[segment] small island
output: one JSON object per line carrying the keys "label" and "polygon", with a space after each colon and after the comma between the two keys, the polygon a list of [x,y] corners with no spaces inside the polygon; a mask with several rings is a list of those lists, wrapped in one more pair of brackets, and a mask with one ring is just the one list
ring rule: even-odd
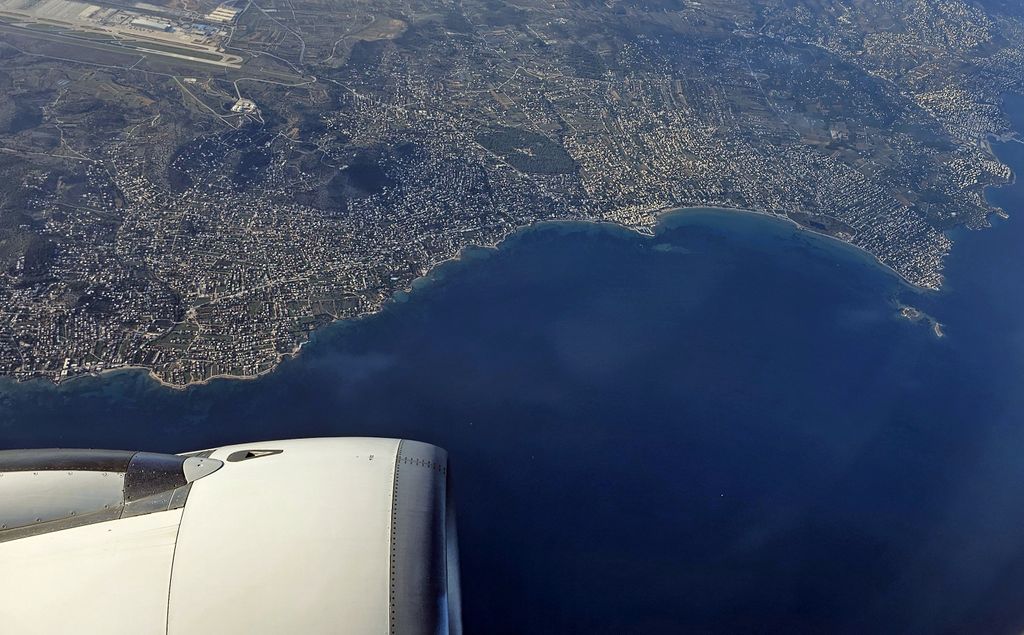
{"label": "small island", "polygon": [[897,302],[899,309],[899,315],[903,318],[915,323],[922,323],[926,324],[930,327],[936,338],[944,338],[945,334],[942,324],[932,316],[915,307]]}

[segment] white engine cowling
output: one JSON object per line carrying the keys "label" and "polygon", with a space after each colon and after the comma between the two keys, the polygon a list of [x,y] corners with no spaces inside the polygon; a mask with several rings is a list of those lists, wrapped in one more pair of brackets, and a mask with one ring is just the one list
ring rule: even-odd
{"label": "white engine cowling", "polygon": [[244,633],[342,633],[461,634],[457,544],[446,451],[415,441],[367,438],[329,438],[252,443],[181,455],[85,450],[25,450],[0,452],[0,624],[10,633],[157,633],[174,635],[201,632]]}

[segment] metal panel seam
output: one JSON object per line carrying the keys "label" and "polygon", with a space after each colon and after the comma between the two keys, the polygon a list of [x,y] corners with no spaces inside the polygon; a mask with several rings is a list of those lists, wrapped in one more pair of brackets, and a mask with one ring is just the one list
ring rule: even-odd
{"label": "metal panel seam", "polygon": [[396,554],[396,531],[398,487],[401,454],[404,440],[399,440],[394,459],[393,480],[391,502],[391,518],[389,530],[389,541],[390,545],[389,560],[389,600],[388,631],[389,635],[395,635],[395,604],[396,564],[395,560]]}
{"label": "metal panel seam", "polygon": [[171,592],[174,570],[174,565],[177,555],[177,548],[179,541],[181,528],[184,521],[187,505],[181,506],[181,513],[175,535],[174,545],[172,551],[171,565],[169,571],[167,583],[167,590],[165,606],[165,626],[164,635],[170,634],[169,625],[169,621]]}
{"label": "metal panel seam", "polygon": [[[175,533],[175,539],[172,554],[171,564],[168,577],[166,602],[165,625],[164,635],[168,635],[169,631],[169,621],[171,590],[173,579],[174,564],[176,559],[178,542],[186,511],[187,505],[187,497],[190,492],[193,483],[187,483],[185,487],[187,488],[185,497],[186,499],[182,504],[181,508],[182,512],[179,518],[178,526]],[[188,456],[210,458],[217,448],[192,453]]]}

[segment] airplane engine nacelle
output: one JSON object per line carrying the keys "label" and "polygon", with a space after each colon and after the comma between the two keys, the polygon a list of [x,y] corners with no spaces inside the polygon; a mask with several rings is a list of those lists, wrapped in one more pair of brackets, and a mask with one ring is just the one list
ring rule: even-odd
{"label": "airplane engine nacelle", "polygon": [[185,455],[93,450],[17,450],[0,452],[0,619],[4,632],[49,634],[66,632],[151,634],[220,633],[381,633],[437,635],[461,633],[457,543],[446,451],[431,445],[412,441],[366,438],[335,438],[265,442],[232,446]]}

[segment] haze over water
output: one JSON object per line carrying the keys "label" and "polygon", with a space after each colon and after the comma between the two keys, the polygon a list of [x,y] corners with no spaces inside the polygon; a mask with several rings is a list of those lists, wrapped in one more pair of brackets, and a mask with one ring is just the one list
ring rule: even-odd
{"label": "haze over water", "polygon": [[[179,392],[161,387],[135,371],[63,384],[0,382],[0,447],[83,446],[182,451],[250,440],[323,435],[404,436],[440,444],[452,453],[462,552],[465,620],[468,633],[643,633],[654,632],[1019,633],[1024,625],[1024,222],[1024,183],[991,194],[1013,217],[989,232],[958,232],[943,293],[918,295],[859,252],[779,222],[746,214],[696,210],[668,217],[653,240],[620,229],[576,224],[547,225],[518,235],[496,252],[475,252],[435,273],[430,283],[375,317],[325,328],[298,357],[259,381],[220,381]],[[947,338],[897,316],[896,299],[921,308],[943,323]],[[1024,144],[1005,143],[998,152],[1024,174]]]}

